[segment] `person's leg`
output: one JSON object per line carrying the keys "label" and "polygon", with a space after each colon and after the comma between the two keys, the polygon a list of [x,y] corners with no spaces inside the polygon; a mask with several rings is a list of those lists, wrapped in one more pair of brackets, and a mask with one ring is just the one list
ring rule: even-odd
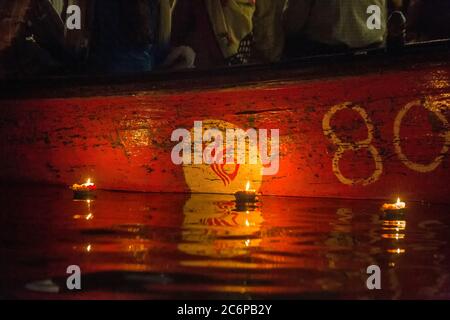
{"label": "person's leg", "polygon": [[389,11],[389,15],[387,25],[388,29],[387,42],[387,48],[394,51],[399,50],[405,45],[407,37],[407,20],[405,15],[402,9],[403,1],[396,1],[395,6]]}

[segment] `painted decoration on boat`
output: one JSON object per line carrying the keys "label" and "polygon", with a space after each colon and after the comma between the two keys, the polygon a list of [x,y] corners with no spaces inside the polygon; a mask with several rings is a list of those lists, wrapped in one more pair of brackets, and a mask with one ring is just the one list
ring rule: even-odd
{"label": "painted decoration on boat", "polygon": [[[76,97],[48,99],[1,100],[0,148],[3,152],[0,161],[0,178],[5,181],[33,182],[66,185],[92,178],[99,189],[156,192],[231,193],[244,189],[246,182],[250,180],[253,188],[265,195],[320,197],[396,199],[449,202],[450,160],[450,70],[448,66],[427,65],[400,71],[387,71],[363,75],[307,81],[295,81],[219,89],[180,91],[148,91],[137,95]],[[258,163],[253,165],[243,164],[174,164],[171,157],[172,151],[178,142],[170,140],[173,131],[179,128],[192,130],[194,122],[202,121],[205,130],[216,127],[222,132],[228,128],[266,130],[279,129],[279,168],[275,175],[263,175],[262,152],[258,149]],[[226,148],[219,148],[215,157],[228,153]]]}
{"label": "painted decoration on boat", "polygon": [[[227,152],[226,147],[226,143],[221,143],[218,154],[214,154],[214,163],[208,164],[203,162],[200,164],[183,164],[183,172],[186,183],[190,191],[194,193],[221,193],[225,194],[234,193],[245,188],[245,184],[250,181],[253,189],[259,190],[262,182],[262,165],[259,156],[259,151],[257,151],[257,158],[255,164],[245,163],[238,163],[237,159],[237,147],[233,152],[233,164],[227,164],[225,157]],[[211,129],[219,130],[226,137],[226,129],[236,129],[236,126],[228,122],[217,120],[202,120],[202,138],[205,131]],[[249,159],[249,143],[246,143],[244,148],[245,154],[245,159]],[[205,149],[196,150],[193,147],[194,151],[193,157],[196,157],[195,153],[202,153]],[[205,155],[201,154],[202,160]],[[222,163],[218,163],[220,158]],[[193,128],[191,132],[193,136]],[[193,137],[191,141],[195,141]]]}

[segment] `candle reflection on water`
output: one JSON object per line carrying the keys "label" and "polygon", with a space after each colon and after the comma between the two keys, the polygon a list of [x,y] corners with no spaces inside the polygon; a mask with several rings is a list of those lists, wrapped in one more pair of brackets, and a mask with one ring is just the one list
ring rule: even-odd
{"label": "candle reflection on water", "polygon": [[87,205],[87,213],[85,214],[78,214],[73,216],[74,219],[77,220],[83,219],[86,220],[90,220],[94,219],[94,216],[92,212],[91,211],[91,202],[94,200],[85,200],[85,201]]}
{"label": "candle reflection on water", "polygon": [[[107,272],[114,270],[125,273],[134,272],[132,281],[120,280],[117,286],[142,285],[146,293],[161,292],[171,295],[181,291],[203,293],[207,295],[220,294],[271,295],[310,292],[344,292],[347,283],[353,286],[360,283],[361,273],[359,267],[374,264],[389,267],[386,287],[400,291],[404,275],[405,258],[415,255],[413,251],[408,256],[406,228],[410,222],[406,220],[406,215],[386,215],[379,212],[376,202],[371,203],[344,201],[338,204],[331,200],[290,199],[271,197],[265,197],[262,205],[254,210],[235,212],[233,195],[193,195],[189,197],[181,195],[120,194],[103,192],[97,201],[70,202],[71,211],[69,217],[78,237],[70,254],[72,259],[76,254],[86,271]],[[92,214],[96,219],[71,219],[73,213]],[[152,285],[162,273],[166,280],[156,286]],[[418,216],[412,207],[408,217]],[[374,239],[369,236],[373,228]],[[175,203],[178,209],[172,209]]]}
{"label": "candle reflection on water", "polygon": [[[258,237],[261,230],[261,226],[264,220],[261,211],[258,209],[242,212],[238,212],[234,210],[235,205],[233,201],[227,201],[213,195],[192,195],[190,199],[186,202],[184,209],[185,219],[184,217],[182,236],[183,240],[178,246],[179,250],[190,255],[197,255],[212,258],[231,258],[247,254],[250,249],[260,246],[261,241]],[[193,262],[187,261],[181,262],[186,265]],[[211,261],[205,261],[205,264],[211,264]],[[221,263],[217,259],[216,264]]]}
{"label": "candle reflection on water", "polygon": [[385,217],[382,221],[382,231],[381,238],[386,239],[388,248],[385,250],[390,254],[399,255],[405,253],[406,249],[402,248],[403,242],[406,237],[406,220],[394,220],[400,217],[393,217],[392,216],[390,220],[389,217]]}

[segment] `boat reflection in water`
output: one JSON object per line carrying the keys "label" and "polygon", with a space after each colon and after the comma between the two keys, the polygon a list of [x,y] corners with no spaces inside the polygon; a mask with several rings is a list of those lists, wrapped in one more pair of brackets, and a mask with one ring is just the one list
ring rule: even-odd
{"label": "boat reflection in water", "polygon": [[[381,202],[321,199],[264,197],[255,209],[242,211],[236,210],[233,195],[206,195],[118,193],[99,191],[95,201],[74,201],[69,190],[54,188],[9,188],[2,191],[2,203],[8,215],[1,215],[0,251],[2,260],[8,262],[0,264],[0,295],[7,298],[65,299],[92,298],[132,299],[137,298],[317,298],[321,299],[408,298],[450,298],[449,218],[447,206],[409,203],[407,212],[400,216],[388,216],[378,210]],[[67,266],[77,264],[82,270],[82,291],[66,290]],[[383,290],[367,290],[367,267],[374,264],[381,268]]]}
{"label": "boat reflection in water", "polygon": [[223,260],[223,258],[231,258],[248,254],[252,248],[258,248],[261,244],[261,228],[264,220],[259,207],[253,208],[249,208],[245,211],[238,211],[234,201],[226,200],[217,200],[224,196],[194,194],[189,199],[184,207],[184,218],[182,230],[182,241],[178,246],[179,250],[190,255],[201,256],[212,258],[218,258],[218,260],[196,261],[182,261],[183,265],[219,266],[234,268],[238,266],[231,260]]}

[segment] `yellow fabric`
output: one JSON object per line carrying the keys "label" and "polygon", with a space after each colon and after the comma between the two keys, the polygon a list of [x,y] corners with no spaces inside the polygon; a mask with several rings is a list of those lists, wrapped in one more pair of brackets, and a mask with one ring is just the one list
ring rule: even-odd
{"label": "yellow fabric", "polygon": [[284,44],[284,32],[282,23],[283,14],[287,1],[288,0],[257,0],[256,5],[256,9],[253,20],[254,26],[254,50],[255,48],[254,57],[260,62],[274,62],[280,59],[283,52]]}
{"label": "yellow fabric", "polygon": [[235,55],[238,51],[241,40],[253,31],[253,16],[255,12],[255,4],[248,0],[228,0],[226,5],[222,5],[221,0],[204,0],[215,35],[224,58],[228,58]]}
{"label": "yellow fabric", "polygon": [[64,0],[49,0],[51,4],[52,4],[54,8],[61,17],[63,16],[64,2]]}
{"label": "yellow fabric", "polygon": [[[310,40],[329,45],[340,45],[344,44],[352,48],[360,48],[374,44],[383,42],[386,36],[387,6],[386,0],[312,0],[289,0],[289,6],[285,15],[286,23],[286,30],[289,36],[296,35],[303,36]],[[380,30],[369,30],[366,23],[369,16],[366,9],[371,5],[376,5],[380,6],[382,17],[381,16],[382,26]]]}
{"label": "yellow fabric", "polygon": [[160,16],[159,39],[159,43],[165,46],[169,45],[170,43],[172,24],[172,17],[173,11],[176,5],[177,0],[160,0]]}

